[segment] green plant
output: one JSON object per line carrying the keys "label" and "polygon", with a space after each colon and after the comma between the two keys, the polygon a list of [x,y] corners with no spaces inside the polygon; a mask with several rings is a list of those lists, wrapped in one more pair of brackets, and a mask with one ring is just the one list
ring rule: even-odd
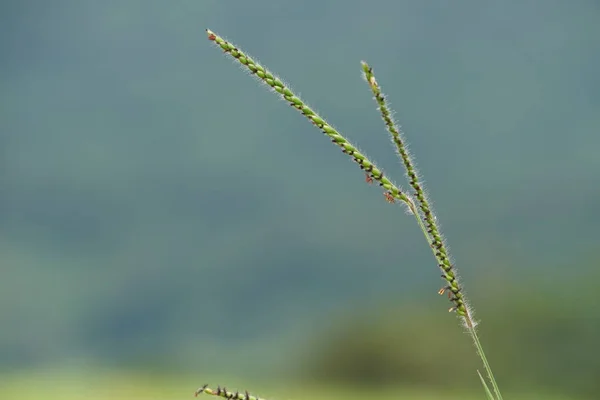
{"label": "green plant", "polygon": [[[357,163],[366,174],[366,178],[369,183],[376,181],[384,190],[385,199],[391,203],[398,201],[404,204],[415,218],[431,248],[445,281],[444,287],[438,291],[440,295],[446,293],[453,304],[449,311],[457,314],[471,337],[476,348],[477,353],[481,359],[492,389],[488,388],[488,383],[478,371],[488,399],[503,400],[500,391],[477,334],[473,311],[469,306],[453,265],[435,217],[413,162],[408,152],[400,129],[393,120],[392,115],[371,68],[365,61],[361,63],[364,76],[378,105],[382,118],[405,168],[408,181],[414,192],[406,192],[390,181],[376,165],[362,154],[343,136],[308,106],[297,96],[278,78],[233,45],[211,31],[207,29],[208,38],[226,53],[235,59],[304,115],[312,124],[316,126]],[[257,400],[247,394],[242,395],[219,388],[215,391],[203,385],[195,394],[205,393],[235,400]]]}

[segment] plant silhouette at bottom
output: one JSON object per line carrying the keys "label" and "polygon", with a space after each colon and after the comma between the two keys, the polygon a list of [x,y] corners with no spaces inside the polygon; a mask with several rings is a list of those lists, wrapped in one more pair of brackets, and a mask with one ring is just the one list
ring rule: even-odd
{"label": "plant silhouette at bottom", "polygon": [[[448,310],[457,314],[473,342],[487,375],[488,381],[477,371],[488,399],[503,400],[495,378],[484,352],[476,330],[476,322],[473,317],[473,312],[466,299],[463,288],[458,279],[455,267],[452,262],[436,218],[407,147],[401,131],[392,118],[392,113],[370,66],[365,61],[361,63],[363,75],[369,86],[376,102],[382,118],[398,154],[402,161],[412,192],[405,191],[385,176],[382,170],[364,155],[341,134],[289,89],[282,81],[235,46],[213,32],[207,29],[208,38],[226,54],[232,57],[304,116],[327,136],[364,171],[368,183],[377,182],[382,189],[385,200],[390,203],[400,202],[406,206],[410,214],[414,216],[432,251],[445,283],[438,293],[441,295],[446,293],[453,306]],[[247,394],[229,392],[219,387],[216,391],[205,385],[197,391],[196,395],[203,393],[220,396],[232,400],[260,400]]]}
{"label": "plant silhouette at bottom", "polygon": [[228,400],[265,400],[252,395],[250,395],[246,390],[244,393],[234,392],[228,391],[225,387],[221,388],[219,385],[216,390],[212,389],[206,384],[201,387],[193,394],[197,396],[202,393],[211,395],[221,397]]}

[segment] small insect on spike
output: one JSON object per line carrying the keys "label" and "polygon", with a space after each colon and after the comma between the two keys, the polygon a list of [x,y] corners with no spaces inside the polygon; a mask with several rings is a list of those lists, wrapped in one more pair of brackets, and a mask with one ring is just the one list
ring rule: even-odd
{"label": "small insect on spike", "polygon": [[216,35],[210,31],[208,30],[207,29],[208,38],[209,40],[214,41],[216,40]]}
{"label": "small insect on spike", "polygon": [[391,204],[391,203],[395,203],[395,200],[391,193],[385,191],[384,196],[387,202]]}
{"label": "small insect on spike", "polygon": [[367,172],[366,177],[366,179],[365,179],[368,184],[372,184],[373,183],[373,179]]}

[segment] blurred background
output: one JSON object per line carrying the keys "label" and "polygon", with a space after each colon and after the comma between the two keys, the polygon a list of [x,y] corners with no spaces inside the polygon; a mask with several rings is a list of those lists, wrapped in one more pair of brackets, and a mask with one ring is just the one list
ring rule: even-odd
{"label": "blurred background", "polygon": [[228,1],[206,0],[7,1],[0,5],[0,398],[185,399],[202,383],[249,391],[265,397],[292,400],[364,396],[365,392],[411,399],[484,398],[475,370],[482,368],[447,299],[435,293],[443,285],[434,259],[414,219],[398,205],[386,204],[379,187],[366,185],[362,172],[303,117],[259,84],[207,40],[205,27],[225,37],[284,79],[296,92],[405,188],[403,172],[360,71],[360,60],[368,60],[395,110],[427,186],[480,324],[481,339],[506,397],[530,399],[595,399],[600,388],[600,303],[597,297],[600,205],[600,4],[596,1],[386,1],[380,0]]}

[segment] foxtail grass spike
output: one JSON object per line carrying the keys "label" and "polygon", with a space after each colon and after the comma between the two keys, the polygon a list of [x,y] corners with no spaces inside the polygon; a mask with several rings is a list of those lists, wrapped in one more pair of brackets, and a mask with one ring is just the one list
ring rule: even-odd
{"label": "foxtail grass spike", "polygon": [[226,53],[235,59],[246,68],[262,82],[276,92],[293,107],[297,109],[303,115],[314,125],[318,127],[322,132],[330,138],[332,142],[340,147],[344,153],[350,156],[372,179],[377,181],[384,190],[386,199],[392,198],[400,201],[406,204],[412,213],[416,212],[416,207],[412,199],[386,177],[384,176],[383,172],[343,136],[307,105],[296,95],[277,77],[256,62],[250,57],[235,46],[208,29],[206,30],[208,39],[214,43]]}
{"label": "foxtail grass spike", "polygon": [[443,273],[442,277],[448,282],[447,290],[452,293],[451,300],[454,304],[450,311],[455,311],[461,316],[467,319],[466,324],[475,325],[470,315],[469,308],[465,302],[461,287],[459,283],[439,228],[432,208],[429,203],[428,199],[413,161],[409,153],[401,130],[394,120],[390,109],[370,66],[362,60],[361,64],[364,76],[373,94],[382,118],[405,168],[406,174],[410,185],[414,191],[413,196],[416,200],[419,213],[414,216],[422,219],[426,229],[424,233],[430,244],[439,266]]}
{"label": "foxtail grass spike", "polygon": [[226,388],[218,386],[216,390],[209,387],[208,384],[206,384],[196,390],[194,394],[196,397],[202,393],[223,398],[229,400],[265,400],[258,397],[251,395],[246,391],[244,393],[234,392],[228,391]]}
{"label": "foxtail grass spike", "polygon": [[477,351],[483,363],[495,393],[498,400],[503,400],[500,392],[476,332],[476,322],[473,318],[473,314],[467,302],[457,276],[456,270],[451,260],[444,240],[432,208],[429,203],[427,196],[403,138],[403,134],[401,130],[393,120],[392,113],[374,75],[373,70],[364,60],[362,66],[364,77],[370,87],[376,101],[383,120],[399,155],[404,165],[409,183],[414,191],[413,195],[417,203],[418,213],[413,213],[424,235],[429,242],[434,255],[442,272],[442,278],[449,284],[437,292],[441,295],[448,293],[449,298],[453,305],[448,311],[457,313],[461,318],[473,341]]}

